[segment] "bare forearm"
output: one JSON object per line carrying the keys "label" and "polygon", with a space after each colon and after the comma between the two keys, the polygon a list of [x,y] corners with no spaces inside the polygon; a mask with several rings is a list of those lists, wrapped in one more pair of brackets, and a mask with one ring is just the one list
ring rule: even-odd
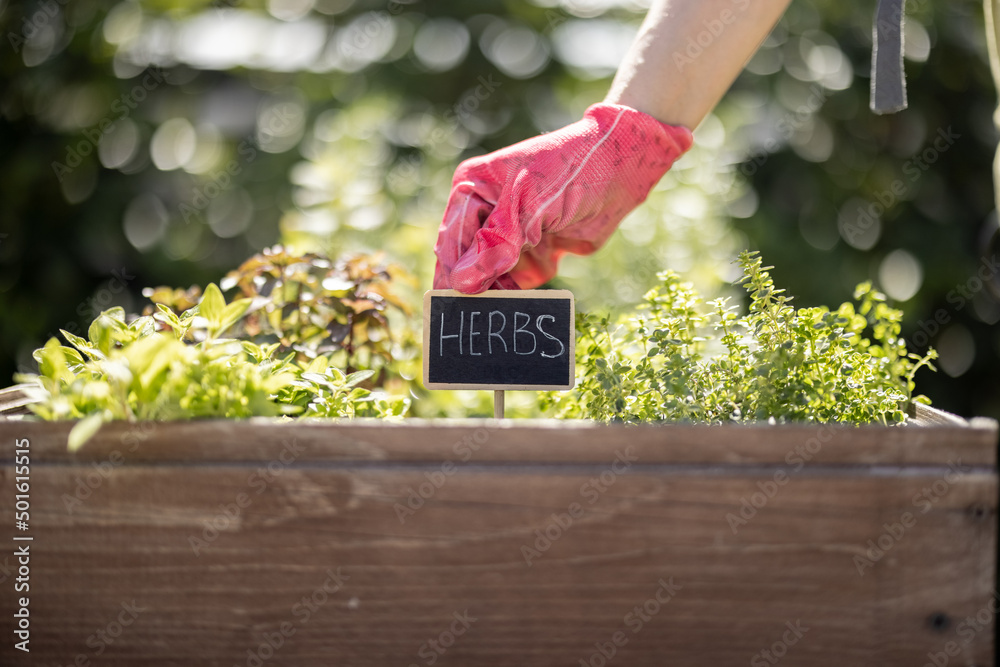
{"label": "bare forearm", "polygon": [[636,39],[620,67],[605,101],[638,109],[666,123],[695,128],[719,101],[788,6],[791,0],[655,0]]}

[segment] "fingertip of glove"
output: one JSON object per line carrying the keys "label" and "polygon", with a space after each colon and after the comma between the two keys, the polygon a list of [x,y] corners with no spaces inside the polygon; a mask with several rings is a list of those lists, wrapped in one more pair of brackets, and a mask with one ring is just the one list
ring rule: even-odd
{"label": "fingertip of glove", "polygon": [[521,288],[517,281],[508,273],[499,276],[491,287],[498,289],[509,290],[520,290]]}
{"label": "fingertip of glove", "polygon": [[451,288],[464,294],[478,294],[484,292],[496,279],[492,276],[477,275],[479,276],[468,275],[464,275],[460,272],[453,272],[450,279]]}

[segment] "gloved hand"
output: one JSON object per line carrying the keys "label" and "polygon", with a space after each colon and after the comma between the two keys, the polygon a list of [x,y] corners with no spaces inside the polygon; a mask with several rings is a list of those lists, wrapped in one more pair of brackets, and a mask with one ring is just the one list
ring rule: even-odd
{"label": "gloved hand", "polygon": [[692,145],[692,133],[684,127],[668,125],[630,107],[598,103],[587,110],[582,120],[554,132],[541,135],[486,155],[463,161],[455,172],[453,187],[434,250],[438,258],[433,287],[452,288],[465,293],[479,293],[491,287],[531,289],[554,277],[560,257],[568,252],[586,256],[600,248],[625,216],[641,203],[666,171]]}

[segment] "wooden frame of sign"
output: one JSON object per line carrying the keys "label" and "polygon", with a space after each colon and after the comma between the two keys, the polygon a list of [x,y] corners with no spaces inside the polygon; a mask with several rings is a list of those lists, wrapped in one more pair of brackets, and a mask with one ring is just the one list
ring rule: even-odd
{"label": "wooden frame of sign", "polygon": [[431,290],[424,294],[423,323],[423,381],[428,389],[539,390],[570,390],[575,385],[575,301],[569,290],[494,290],[471,296],[454,290]]}

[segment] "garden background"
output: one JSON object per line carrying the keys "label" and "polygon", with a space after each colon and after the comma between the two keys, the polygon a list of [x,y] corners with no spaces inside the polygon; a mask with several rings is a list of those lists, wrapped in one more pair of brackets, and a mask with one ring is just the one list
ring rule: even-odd
{"label": "garden background", "polygon": [[[337,256],[377,250],[415,274],[414,284],[399,287],[413,303],[432,280],[434,242],[455,166],[460,160],[572,122],[602,96],[649,3],[638,0],[509,1],[225,0],[219,1],[0,0],[0,386],[33,367],[31,352],[60,329],[79,330],[111,304],[141,312],[143,286],[215,283],[253,253],[277,243]],[[730,261],[745,246],[758,249],[798,306],[842,303],[858,283],[871,278],[906,314],[902,334],[918,352],[933,344],[940,353],[938,373],[920,371],[916,387],[939,407],[961,414],[1000,417],[1000,244],[991,170],[997,134],[993,121],[996,95],[988,64],[981,3],[910,1],[905,39],[910,108],[894,116],[876,116],[868,110],[872,2],[796,1],[718,108],[696,131],[696,144],[606,247],[593,257],[567,259],[554,286],[574,290],[580,311],[629,310],[654,283],[658,271],[672,268],[708,292],[740,295],[728,283],[739,274]],[[713,23],[676,54],[678,68],[727,36],[723,22]]]}

